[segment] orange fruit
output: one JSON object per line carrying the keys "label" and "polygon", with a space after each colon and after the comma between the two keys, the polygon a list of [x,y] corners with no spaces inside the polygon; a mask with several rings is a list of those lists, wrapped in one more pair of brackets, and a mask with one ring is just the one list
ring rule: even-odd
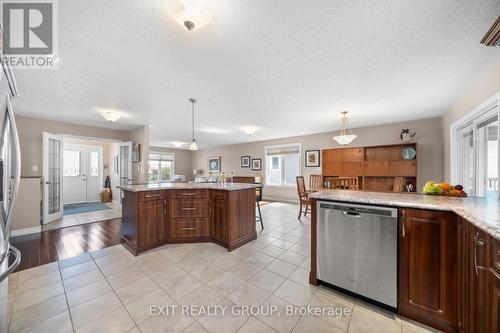
{"label": "orange fruit", "polygon": [[448,191],[451,190],[451,185],[447,183],[443,182],[444,183],[440,183],[438,186],[444,191]]}

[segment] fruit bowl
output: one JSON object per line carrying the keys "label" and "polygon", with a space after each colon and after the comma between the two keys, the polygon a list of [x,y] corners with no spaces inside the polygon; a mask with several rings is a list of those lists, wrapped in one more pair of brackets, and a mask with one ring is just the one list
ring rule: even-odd
{"label": "fruit bowl", "polygon": [[463,191],[463,185],[456,185],[454,186],[450,184],[445,182],[439,183],[432,181],[428,181],[423,188],[423,193],[429,195],[451,196],[456,197],[467,197],[467,193]]}

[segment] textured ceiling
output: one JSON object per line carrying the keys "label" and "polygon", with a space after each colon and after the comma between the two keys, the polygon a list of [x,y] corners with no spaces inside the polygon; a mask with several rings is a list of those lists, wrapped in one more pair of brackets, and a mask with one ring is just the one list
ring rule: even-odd
{"label": "textured ceiling", "polygon": [[[500,13],[500,0],[400,0],[396,1],[302,0],[220,0],[215,19],[210,25],[189,33],[167,14],[167,0],[59,0],[59,66],[57,70],[24,70],[16,73],[22,96],[15,100],[16,113],[20,114],[117,129],[131,129],[141,125],[151,125],[152,144],[165,146],[168,141],[191,141],[191,113],[187,97],[197,97],[197,138],[202,147],[329,131],[340,128],[340,110],[349,109],[352,128],[442,115],[465,87],[500,49],[483,47],[479,42]],[[114,124],[106,124],[95,108],[121,109],[125,116]],[[259,131],[250,138],[239,129],[245,125],[259,126]]]}

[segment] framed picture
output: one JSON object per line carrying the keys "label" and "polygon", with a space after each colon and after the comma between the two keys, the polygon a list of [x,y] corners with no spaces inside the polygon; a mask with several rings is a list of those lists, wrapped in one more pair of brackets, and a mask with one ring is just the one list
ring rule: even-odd
{"label": "framed picture", "polygon": [[262,159],[258,158],[254,159],[252,159],[252,170],[257,171],[263,170],[262,169],[262,165],[261,167],[262,161]]}
{"label": "framed picture", "polygon": [[251,157],[249,156],[241,156],[241,168],[250,168]]}
{"label": "framed picture", "polygon": [[220,156],[218,157],[212,157],[208,158],[208,172],[215,173],[219,173],[221,170],[221,158]]}
{"label": "framed picture", "polygon": [[132,162],[139,162],[140,160],[140,144],[133,144],[132,147]]}
{"label": "framed picture", "polygon": [[319,167],[320,165],[320,150],[308,150],[306,151],[305,152],[305,166],[308,167]]}

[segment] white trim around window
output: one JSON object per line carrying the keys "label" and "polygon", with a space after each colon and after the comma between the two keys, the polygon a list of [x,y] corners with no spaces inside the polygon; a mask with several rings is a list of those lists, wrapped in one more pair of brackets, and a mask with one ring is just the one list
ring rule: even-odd
{"label": "white trim around window", "polygon": [[[265,182],[266,186],[272,187],[291,188],[296,187],[296,182],[295,177],[301,175],[302,158],[301,149],[301,143],[291,143],[289,144],[283,144],[279,145],[265,146],[264,157]],[[279,169],[268,170],[273,162]],[[295,165],[290,165],[291,162]]]}

